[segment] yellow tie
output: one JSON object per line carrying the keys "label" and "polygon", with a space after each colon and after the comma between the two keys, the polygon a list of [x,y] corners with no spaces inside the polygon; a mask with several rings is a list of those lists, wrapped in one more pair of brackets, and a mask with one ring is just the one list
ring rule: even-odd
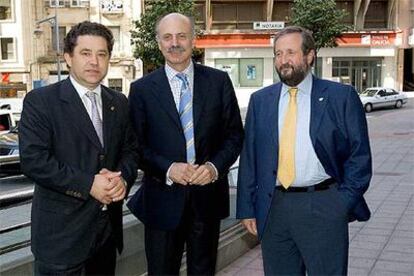
{"label": "yellow tie", "polygon": [[288,90],[290,95],[287,112],[286,112],[282,131],[281,132],[281,138],[279,144],[278,178],[283,187],[286,189],[292,184],[295,178],[295,155],[296,133],[296,115],[297,111],[296,96],[298,89],[299,88],[293,87]]}

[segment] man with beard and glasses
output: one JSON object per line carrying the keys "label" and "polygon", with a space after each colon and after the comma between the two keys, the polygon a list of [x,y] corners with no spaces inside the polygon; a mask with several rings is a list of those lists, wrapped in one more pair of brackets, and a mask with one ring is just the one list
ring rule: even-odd
{"label": "man with beard and glasses", "polygon": [[348,222],[353,220],[364,221],[369,220],[370,212],[363,196],[369,185],[372,173],[370,148],[365,114],[358,96],[354,88],[350,86],[317,78],[311,74],[311,67],[315,58],[315,43],[311,33],[302,27],[290,26],[277,33],[274,40],[275,67],[280,78],[281,82],[262,89],[251,96],[247,114],[245,129],[245,140],[240,160],[237,199],[237,216],[250,233],[257,235],[262,244],[264,271],[266,275],[346,275],[349,243],[348,238]]}
{"label": "man with beard and glasses", "polygon": [[227,175],[230,167],[236,160],[241,150],[243,137],[243,129],[238,104],[228,73],[194,63],[191,58],[194,41],[194,25],[191,19],[181,14],[173,13],[161,18],[156,25],[156,38],[160,49],[166,61],[166,65],[131,84],[130,99],[131,116],[139,141],[140,168],[144,171],[143,184],[128,204],[129,209],[145,224],[145,246],[149,275],[179,275],[184,246],[186,244],[187,271],[189,275],[214,275],[215,269],[220,221],[229,215],[229,189]]}

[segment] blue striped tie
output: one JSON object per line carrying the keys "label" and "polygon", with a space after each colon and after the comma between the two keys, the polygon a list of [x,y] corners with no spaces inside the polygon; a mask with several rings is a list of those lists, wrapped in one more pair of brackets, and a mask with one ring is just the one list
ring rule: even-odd
{"label": "blue striped tie", "polygon": [[180,99],[178,112],[179,112],[181,124],[182,126],[186,142],[186,148],[187,162],[193,164],[195,163],[195,155],[194,138],[193,119],[192,96],[186,74],[180,73],[176,75],[182,82],[180,94]]}

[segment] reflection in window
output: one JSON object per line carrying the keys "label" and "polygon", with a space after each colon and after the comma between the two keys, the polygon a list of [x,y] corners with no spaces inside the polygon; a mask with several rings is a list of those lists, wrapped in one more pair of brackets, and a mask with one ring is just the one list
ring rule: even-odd
{"label": "reflection in window", "polygon": [[11,0],[1,0],[0,3],[0,20],[8,20],[12,18]]}
{"label": "reflection in window", "polygon": [[112,79],[108,79],[108,87],[112,89],[117,91],[122,92],[122,78],[114,78]]}
{"label": "reflection in window", "polygon": [[[59,26],[59,46],[60,52],[63,52],[64,42],[64,38],[66,35],[66,27],[64,26]],[[54,28],[53,25],[51,29],[52,35],[52,48],[55,52],[57,50],[56,47],[56,33]]]}
{"label": "reflection in window", "polygon": [[263,58],[241,58],[239,59],[215,59],[215,67],[228,73],[233,83],[234,87],[259,87],[263,86]]}
{"label": "reflection in window", "polygon": [[16,59],[15,46],[15,39],[10,37],[1,37],[0,40],[0,46],[1,56],[1,60],[14,60]]}
{"label": "reflection in window", "polygon": [[111,31],[113,35],[114,40],[113,51],[114,53],[118,53],[120,51],[121,47],[121,41],[120,30],[120,26],[108,26],[108,27]]}

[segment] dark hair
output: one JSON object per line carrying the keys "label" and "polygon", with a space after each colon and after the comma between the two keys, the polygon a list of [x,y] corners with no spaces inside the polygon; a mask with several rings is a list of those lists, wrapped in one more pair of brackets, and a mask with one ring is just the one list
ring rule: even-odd
{"label": "dark hair", "polygon": [[107,27],[101,24],[93,22],[88,21],[84,21],[79,23],[72,27],[66,36],[64,40],[64,53],[72,54],[74,49],[77,44],[77,38],[80,36],[87,35],[98,36],[102,37],[106,40],[109,54],[111,55],[113,47],[114,41],[112,33]]}
{"label": "dark hair", "polygon": [[[302,27],[298,26],[288,26],[275,34],[274,39],[274,45],[276,45],[277,40],[283,36],[289,34],[295,33],[299,33],[301,35],[302,39],[302,43],[301,48],[304,54],[306,55],[312,50],[316,51],[315,42],[311,31]],[[313,65],[313,60],[312,63]]]}

